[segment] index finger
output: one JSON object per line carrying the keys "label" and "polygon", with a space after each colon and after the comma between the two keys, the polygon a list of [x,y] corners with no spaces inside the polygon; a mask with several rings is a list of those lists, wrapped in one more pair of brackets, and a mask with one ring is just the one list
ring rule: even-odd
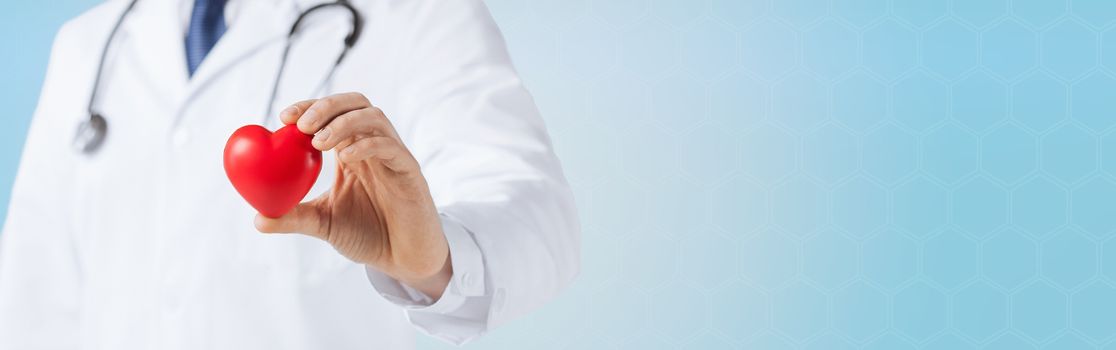
{"label": "index finger", "polygon": [[370,103],[362,94],[353,92],[330,95],[315,101],[301,114],[296,123],[299,130],[306,134],[315,134],[323,127],[336,117],[348,112],[364,108],[370,106]]}
{"label": "index finger", "polygon": [[279,117],[283,124],[288,125],[295,124],[299,118],[317,99],[307,99],[309,100],[304,100],[291,105],[281,111]]}

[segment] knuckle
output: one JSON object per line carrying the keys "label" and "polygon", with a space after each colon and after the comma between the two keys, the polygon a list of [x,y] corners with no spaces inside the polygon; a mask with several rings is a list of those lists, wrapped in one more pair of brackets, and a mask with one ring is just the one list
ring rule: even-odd
{"label": "knuckle", "polygon": [[368,103],[369,101],[365,95],[361,93],[357,92],[349,92],[345,94],[345,95],[350,98],[363,103]]}
{"label": "knuckle", "polygon": [[401,149],[402,145],[397,140],[387,137],[380,137],[380,146],[386,148],[397,149]]}
{"label": "knuckle", "polygon": [[319,100],[315,102],[312,108],[320,110],[332,110],[336,104],[336,100],[331,96]]}
{"label": "knuckle", "polygon": [[374,140],[370,138],[371,139],[364,139],[354,144],[354,150],[353,155],[357,158],[365,159],[370,157],[374,157],[380,152],[380,148],[376,144]]}
{"label": "knuckle", "polygon": [[376,144],[379,148],[383,148],[389,150],[392,152],[397,152],[398,148],[400,148],[400,143],[395,142],[395,140],[391,138],[387,137],[376,137]]}
{"label": "knuckle", "polygon": [[330,126],[332,132],[337,133],[341,133],[346,132],[350,130],[352,124],[352,120],[347,116],[343,115],[343,116],[335,118],[329,123],[329,128]]}
{"label": "knuckle", "polygon": [[387,127],[387,123],[384,121],[379,119],[373,118],[372,119],[368,121],[368,123],[370,131],[378,131],[383,130]]}
{"label": "knuckle", "polygon": [[374,106],[371,106],[367,108],[367,109],[370,115],[377,119],[386,121],[386,116],[382,109],[378,107]]}

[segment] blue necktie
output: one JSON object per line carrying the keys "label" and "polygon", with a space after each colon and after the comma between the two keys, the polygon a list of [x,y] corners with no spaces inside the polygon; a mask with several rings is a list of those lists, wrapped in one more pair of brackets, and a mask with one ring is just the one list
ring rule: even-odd
{"label": "blue necktie", "polygon": [[224,9],[227,0],[195,0],[185,42],[188,70],[191,77],[205,57],[215,45],[218,40],[226,31],[226,24],[224,18]]}

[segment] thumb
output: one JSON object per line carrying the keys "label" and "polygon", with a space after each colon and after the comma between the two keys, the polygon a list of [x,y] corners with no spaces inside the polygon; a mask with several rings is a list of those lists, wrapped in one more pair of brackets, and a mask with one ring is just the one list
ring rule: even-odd
{"label": "thumb", "polygon": [[311,202],[301,203],[296,206],[289,212],[278,218],[270,218],[260,214],[257,214],[254,221],[255,227],[260,233],[300,233],[320,238],[324,238],[325,233],[321,224],[323,220],[322,212],[316,204],[317,200]]}

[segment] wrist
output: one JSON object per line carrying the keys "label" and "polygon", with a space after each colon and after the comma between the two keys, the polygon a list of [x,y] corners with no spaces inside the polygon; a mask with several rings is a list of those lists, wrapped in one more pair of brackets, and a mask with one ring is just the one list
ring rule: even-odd
{"label": "wrist", "polygon": [[436,301],[441,297],[453,276],[453,270],[450,258],[448,252],[441,269],[432,274],[427,276],[417,276],[409,278],[397,278],[397,280],[406,285],[423,293]]}

